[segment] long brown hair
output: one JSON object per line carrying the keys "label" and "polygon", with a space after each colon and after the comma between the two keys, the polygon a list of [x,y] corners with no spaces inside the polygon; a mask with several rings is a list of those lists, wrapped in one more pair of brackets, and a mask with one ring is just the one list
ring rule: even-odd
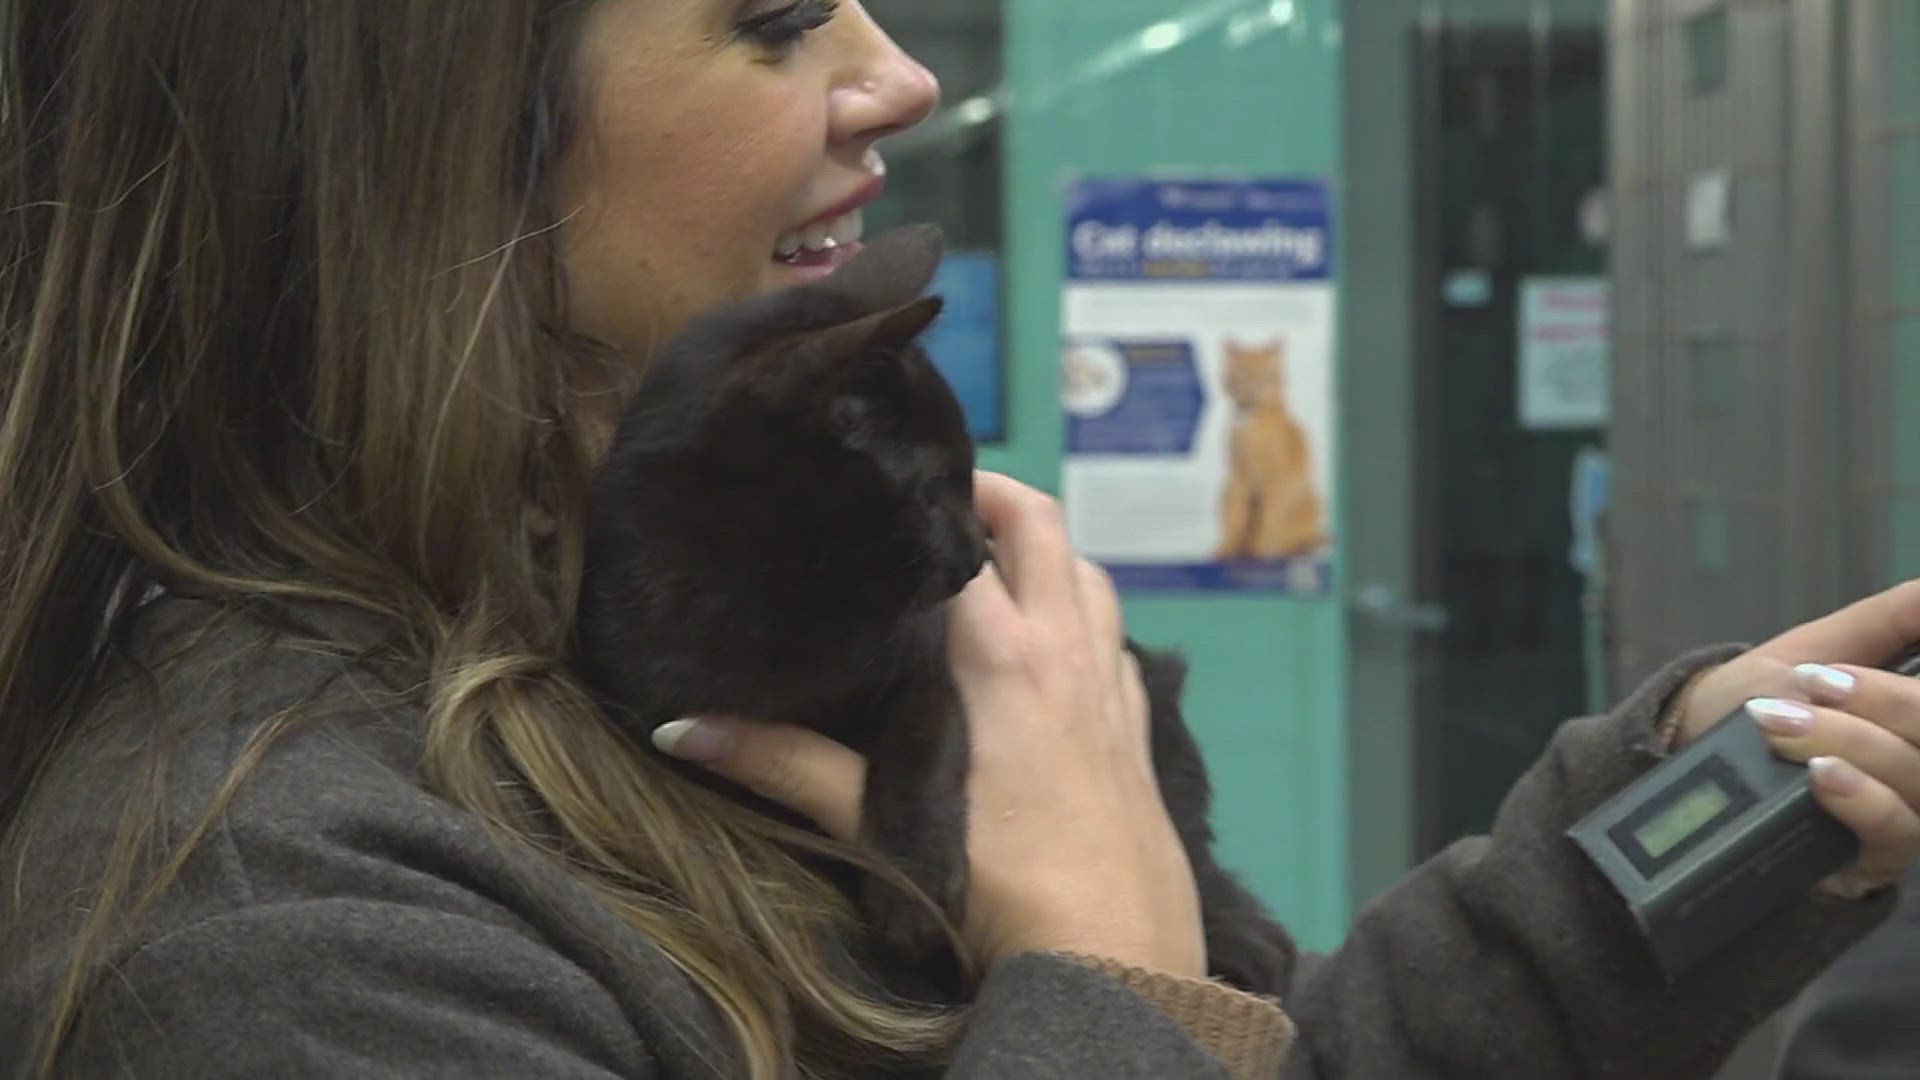
{"label": "long brown hair", "polygon": [[[869,999],[842,980],[813,945],[847,929],[848,905],[794,856],[803,847],[854,857],[708,794],[644,757],[595,711],[563,666],[580,571],[579,516],[591,460],[568,374],[605,354],[567,336],[543,170],[567,138],[571,29],[591,0],[197,0],[12,0],[0,65],[0,813],[8,823],[6,872],[30,872],[24,854],[36,829],[34,779],[59,757],[96,687],[92,644],[117,596],[157,579],[233,602],[301,596],[351,605],[393,625],[424,671],[425,782],[512,843],[568,869],[689,972],[732,1022],[755,1080],[798,1070],[817,1077],[939,1052],[956,1021]],[[140,880],[158,841],[134,811],[114,847],[42,1039],[38,1075],[53,1076],[63,1040],[103,966],[104,945],[168,885],[207,826],[159,857],[160,874]],[[525,791],[560,837],[557,846],[524,828],[504,790]],[[205,815],[210,824],[265,747],[254,746]],[[155,804],[161,770],[126,805]]]}

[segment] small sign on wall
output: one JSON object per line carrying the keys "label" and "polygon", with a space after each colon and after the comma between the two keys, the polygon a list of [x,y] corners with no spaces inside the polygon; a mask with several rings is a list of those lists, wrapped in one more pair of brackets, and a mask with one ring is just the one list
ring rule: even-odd
{"label": "small sign on wall", "polygon": [[1685,219],[1688,248],[1696,253],[1725,249],[1732,241],[1733,179],[1729,170],[1722,169],[1696,175],[1688,184]]}
{"label": "small sign on wall", "polygon": [[1588,429],[1606,426],[1609,416],[1610,286],[1605,276],[1531,277],[1520,283],[1518,413],[1521,427],[1532,430]]}

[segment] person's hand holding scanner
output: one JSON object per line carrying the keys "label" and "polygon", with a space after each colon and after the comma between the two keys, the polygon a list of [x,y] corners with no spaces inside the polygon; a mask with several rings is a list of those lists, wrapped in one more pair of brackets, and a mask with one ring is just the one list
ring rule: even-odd
{"label": "person's hand holding scanner", "polygon": [[1781,757],[1810,764],[1815,799],[1861,839],[1858,861],[1826,881],[1824,889],[1856,897],[1897,883],[1920,858],[1920,696],[1920,680],[1880,670],[1920,643],[1920,582],[1909,582],[1796,628],[1696,678],[1678,701],[1674,749],[1682,747],[1743,705]]}

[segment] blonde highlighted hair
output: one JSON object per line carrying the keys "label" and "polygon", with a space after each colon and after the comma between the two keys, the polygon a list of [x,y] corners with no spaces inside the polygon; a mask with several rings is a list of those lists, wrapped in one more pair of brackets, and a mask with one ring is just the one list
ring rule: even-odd
{"label": "blonde highlighted hair", "polygon": [[[859,857],[715,797],[645,758],[598,714],[563,666],[580,566],[580,515],[590,460],[569,373],[607,360],[605,351],[567,336],[543,173],[568,137],[571,31],[591,0],[197,0],[11,0],[0,61],[0,673],[0,802],[8,873],[32,874],[36,778],[58,759],[97,689],[96,638],[115,597],[160,580],[238,604],[265,597],[309,597],[352,606],[389,623],[424,672],[426,783],[512,843],[567,869],[695,979],[731,1021],[754,1079],[843,1075],[881,1063],[934,1059],[953,1037],[955,1019],[868,998],[837,976],[817,945],[850,930],[848,904],[794,857],[802,849]],[[37,1076],[55,1076],[61,1043],[102,972],[104,945],[166,888],[268,744],[260,740],[244,757],[199,829],[168,851],[145,823],[160,797],[162,768],[133,792],[39,1049]],[[558,826],[556,843],[523,827],[529,805]]]}

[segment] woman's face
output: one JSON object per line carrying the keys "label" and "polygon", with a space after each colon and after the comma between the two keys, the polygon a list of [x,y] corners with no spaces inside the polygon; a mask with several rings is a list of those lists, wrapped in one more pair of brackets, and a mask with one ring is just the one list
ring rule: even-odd
{"label": "woman's face", "polygon": [[858,208],[879,195],[883,170],[873,144],[923,119],[938,104],[938,83],[881,31],[855,0],[597,0],[585,18],[578,62],[581,92],[579,132],[555,169],[559,211],[572,216],[560,228],[572,326],[641,361],[688,318],[725,301],[823,276],[847,257],[860,229]]}

